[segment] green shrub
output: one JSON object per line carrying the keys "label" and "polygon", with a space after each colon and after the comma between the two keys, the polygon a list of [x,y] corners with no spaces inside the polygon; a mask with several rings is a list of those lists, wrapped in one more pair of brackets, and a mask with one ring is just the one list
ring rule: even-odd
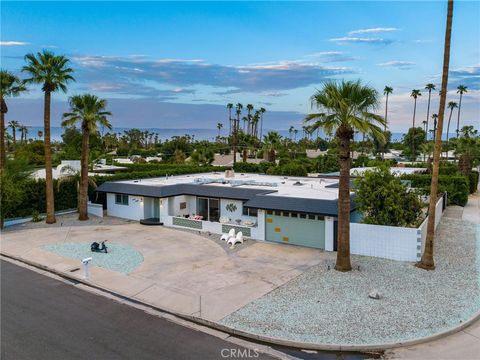
{"label": "green shrub", "polygon": [[479,172],[477,171],[471,171],[469,175],[469,193],[472,194],[476,192],[477,190],[479,179]]}
{"label": "green shrub", "polygon": [[[469,184],[467,178],[461,175],[454,176],[446,175],[439,175],[439,193],[447,192],[448,205],[454,205],[465,206],[468,200],[469,190]],[[423,194],[427,195],[430,193],[431,179],[431,174],[410,174],[408,175],[403,175],[401,179],[410,180],[413,187],[418,188]]]}

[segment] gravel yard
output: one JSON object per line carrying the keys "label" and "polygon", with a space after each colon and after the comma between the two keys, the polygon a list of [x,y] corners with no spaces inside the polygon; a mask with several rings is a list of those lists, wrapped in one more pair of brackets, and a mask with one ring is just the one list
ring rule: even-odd
{"label": "gravel yard", "polygon": [[[480,309],[480,226],[458,219],[444,217],[438,227],[435,252],[436,270],[428,272],[417,268],[410,263],[358,256],[352,256],[352,262],[355,270],[347,274],[327,269],[328,264],[333,268],[334,262],[324,262],[311,268],[300,276],[224,318],[221,323],[245,331],[296,341],[351,345],[397,342],[430,335],[448,329],[468,319]],[[368,294],[375,289],[381,296],[380,300],[369,299]]]}

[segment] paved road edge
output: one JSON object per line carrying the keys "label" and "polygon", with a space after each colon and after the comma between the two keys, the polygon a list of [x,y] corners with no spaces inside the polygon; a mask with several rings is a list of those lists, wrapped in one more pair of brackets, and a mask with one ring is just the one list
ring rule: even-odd
{"label": "paved road edge", "polygon": [[401,347],[416,345],[433,341],[452,335],[466,328],[478,320],[480,320],[480,310],[475,313],[471,318],[463,322],[457,326],[432,335],[402,342],[375,344],[352,345],[334,344],[328,344],[301,342],[271,337],[247,332],[229,327],[212,321],[186,314],[176,312],[130,297],[109,289],[104,288],[84,279],[72,275],[26,259],[5,253],[0,250],[0,257],[11,259],[25,264],[54,274],[60,277],[82,284],[109,294],[126,301],[145,306],[157,311],[172,315],[184,320],[216,330],[220,331],[243,338],[266,344],[283,346],[300,349],[311,350],[334,351],[357,351],[361,352],[380,351]]}

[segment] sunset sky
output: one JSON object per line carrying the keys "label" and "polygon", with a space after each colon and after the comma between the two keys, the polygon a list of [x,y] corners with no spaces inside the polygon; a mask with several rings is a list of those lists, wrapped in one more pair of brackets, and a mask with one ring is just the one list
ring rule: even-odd
{"label": "sunset sky", "polygon": [[[107,99],[114,116],[112,120],[115,127],[213,128],[217,122],[226,122],[226,102],[249,104],[266,108],[265,127],[271,129],[286,129],[291,125],[300,126],[304,115],[310,111],[310,97],[326,79],[361,79],[382,93],[385,85],[393,86],[394,92],[390,98],[390,130],[397,132],[411,127],[413,102],[409,95],[412,89],[424,89],[426,83],[432,82],[440,88],[446,8],[446,1],[412,2],[363,2],[162,2],[1,2],[1,66],[21,76],[24,54],[45,49],[68,56],[75,71],[76,83],[72,83],[67,94],[55,94],[52,124],[58,126],[69,95],[90,92]],[[469,87],[462,104],[462,124],[480,125],[480,1],[456,1],[454,12],[448,101],[459,101],[455,89],[460,83]],[[32,87],[26,96],[9,100],[8,120],[15,119],[27,125],[42,125],[42,95],[39,87]],[[418,124],[425,120],[427,93],[423,92],[418,101]],[[438,92],[434,92],[432,103],[433,112],[438,112]]]}

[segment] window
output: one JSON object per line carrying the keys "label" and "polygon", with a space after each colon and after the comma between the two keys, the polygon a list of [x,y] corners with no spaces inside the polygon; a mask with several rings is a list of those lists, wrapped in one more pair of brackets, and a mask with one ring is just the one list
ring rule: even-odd
{"label": "window", "polygon": [[284,217],[289,217],[290,215],[290,213],[285,211],[283,211],[282,214]]}
{"label": "window", "polygon": [[273,211],[271,210],[267,210],[267,214],[269,215],[273,215]]}
{"label": "window", "polygon": [[300,218],[305,219],[306,219],[306,214],[302,213],[300,213],[299,216]]}
{"label": "window", "polygon": [[203,216],[203,220],[215,222],[219,222],[220,212],[220,203],[219,199],[209,198],[202,198],[198,197],[197,200],[197,215]]}
{"label": "window", "polygon": [[128,205],[129,203],[129,199],[128,195],[124,194],[116,194],[115,201],[116,204],[123,205]]}
{"label": "window", "polygon": [[298,214],[296,213],[291,213],[291,217],[296,218],[298,217]]}
{"label": "window", "polygon": [[311,220],[315,220],[316,218],[316,216],[312,214],[308,214],[308,219]]}
{"label": "window", "polygon": [[281,211],[274,211],[274,215],[279,216],[281,216]]}
{"label": "window", "polygon": [[318,220],[324,220],[324,216],[320,215],[318,215]]}
{"label": "window", "polygon": [[258,215],[258,209],[254,208],[250,208],[243,206],[242,213],[242,214],[246,216],[257,217]]}

